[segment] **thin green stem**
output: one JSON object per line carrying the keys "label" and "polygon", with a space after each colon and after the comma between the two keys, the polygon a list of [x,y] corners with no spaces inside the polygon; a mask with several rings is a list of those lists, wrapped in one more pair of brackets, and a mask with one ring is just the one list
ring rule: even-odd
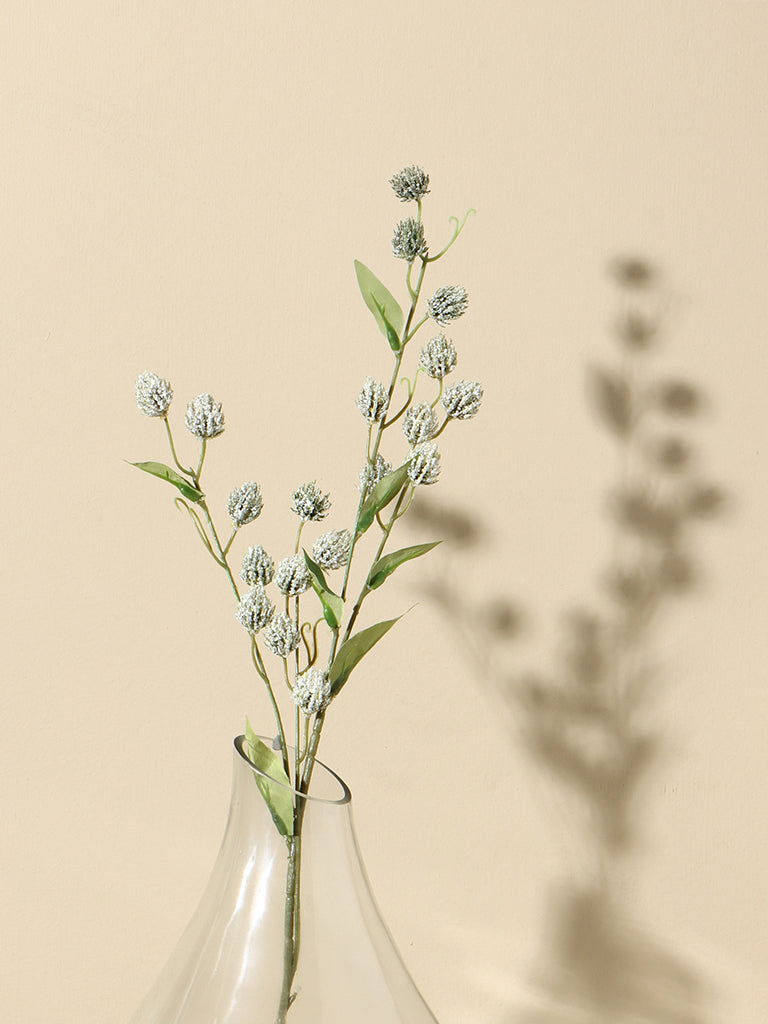
{"label": "thin green stem", "polygon": [[177,456],[176,450],[170,426],[167,417],[163,417],[171,450],[172,455],[174,462],[179,470],[183,473],[189,476],[194,476],[193,470],[186,468],[182,466]]}
{"label": "thin green stem", "polygon": [[280,738],[283,765],[286,775],[290,781],[290,774],[285,733],[278,705],[265,667],[255,637],[252,637],[251,650],[254,665],[265,684],[276,721]]}
{"label": "thin green stem", "polygon": [[201,441],[201,453],[196,473],[194,475],[197,482],[199,482],[207,450],[207,439],[203,438]]}
{"label": "thin green stem", "polygon": [[440,436],[450,421],[452,417],[446,415],[445,419],[438,429],[432,436],[429,440],[433,440]]}
{"label": "thin green stem", "polygon": [[470,209],[466,214],[461,224],[456,216],[449,217],[449,222],[454,222],[454,232],[453,236],[447,244],[435,256],[426,257],[426,262],[434,262],[442,257],[451,247],[455,242],[461,233],[468,219],[471,214],[476,214],[476,210]]}
{"label": "thin green stem", "polygon": [[209,553],[214,560],[220,567],[225,568],[224,564],[215,553],[205,531],[204,527],[198,515],[186,501],[179,496],[173,500],[176,507],[187,511],[201,539]]}

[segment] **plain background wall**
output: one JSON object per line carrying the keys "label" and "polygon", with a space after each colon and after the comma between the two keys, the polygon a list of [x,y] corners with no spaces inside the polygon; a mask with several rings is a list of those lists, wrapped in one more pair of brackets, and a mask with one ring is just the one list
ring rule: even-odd
{"label": "plain background wall", "polygon": [[[416,162],[433,178],[424,218],[435,242],[470,205],[478,212],[431,282],[467,286],[472,309],[453,331],[464,375],[487,383],[483,414],[444,436],[443,475],[431,498],[474,511],[489,537],[471,556],[442,547],[392,580],[374,610],[381,619],[412,605],[425,573],[451,572],[474,601],[502,594],[529,610],[532,628],[508,650],[513,669],[546,660],[560,610],[589,592],[606,543],[602,499],[614,456],[584,402],[585,365],[612,353],[609,329],[616,298],[605,267],[617,253],[640,253],[663,267],[677,310],[660,359],[700,382],[712,399],[698,438],[710,471],[732,494],[730,517],[700,537],[706,584],[665,623],[661,653],[672,681],[656,701],[657,723],[672,749],[646,789],[643,848],[631,886],[635,912],[722,990],[722,1020],[762,1021],[768,993],[765,693],[768,486],[765,479],[768,172],[768,11],[762,3],[654,2],[320,3],[6,3],[0,16],[2,453],[3,681],[0,693],[0,922],[0,1003],[7,1022],[79,1024],[126,1020],[176,940],[207,878],[223,828],[230,781],[232,735],[268,717],[224,583],[163,485],[140,475],[123,460],[166,459],[162,429],[136,412],[132,382],[148,368],[172,379],[178,419],[187,399],[206,389],[223,402],[228,430],[209,447],[208,492],[221,517],[228,489],[249,477],[261,481],[267,507],[252,535],[276,554],[292,545],[291,489],[314,476],[335,496],[338,523],[353,514],[364,433],[354,403],[363,375],[389,373],[389,354],[358,295],[351,262],[359,257],[395,287],[402,270],[388,249],[394,222],[406,214],[386,184],[395,169]],[[322,753],[354,790],[361,846],[381,908],[422,990],[443,1024],[510,1021],[540,945],[548,886],[577,859],[558,787],[549,787],[521,745],[515,720],[471,664],[445,616],[423,599],[352,679],[327,728]]]}

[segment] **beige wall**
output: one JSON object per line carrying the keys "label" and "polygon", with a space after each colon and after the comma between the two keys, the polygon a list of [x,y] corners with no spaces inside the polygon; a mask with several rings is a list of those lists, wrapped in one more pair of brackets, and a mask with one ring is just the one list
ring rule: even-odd
{"label": "beige wall", "polygon": [[[665,669],[652,720],[667,752],[645,784],[639,846],[625,887],[637,922],[719,992],[724,1021],[762,1022],[768,993],[765,694],[768,488],[765,477],[768,12],[762,3],[648,2],[329,3],[4,4],[0,48],[3,419],[3,682],[0,694],[0,922],[0,1002],[7,1022],[83,1024],[126,1019],[191,913],[218,846],[229,788],[230,742],[245,718],[267,720],[225,587],[166,492],[122,461],[165,457],[161,429],[136,412],[132,381],[147,368],[172,378],[179,406],[203,389],[223,400],[228,430],[210,449],[208,489],[217,504],[242,479],[259,479],[268,502],[258,537],[275,551],[290,544],[294,526],[285,508],[291,488],[314,475],[334,494],[340,515],[351,515],[363,434],[353,400],[365,373],[385,374],[389,357],[355,290],[353,257],[398,280],[388,241],[402,211],[386,181],[404,163],[422,163],[434,182],[425,217],[436,240],[452,214],[478,210],[440,274],[469,288],[473,307],[454,333],[464,374],[488,385],[482,416],[445,437],[443,477],[433,499],[474,510],[490,537],[475,553],[439,548],[428,572],[463,581],[472,602],[503,594],[526,610],[527,627],[503,655],[502,673],[547,663],[561,609],[590,595],[608,541],[601,507],[614,453],[584,404],[585,364],[610,357],[615,294],[604,268],[617,252],[640,252],[662,266],[675,301],[661,362],[700,382],[712,398],[698,435],[707,468],[732,494],[730,516],[696,538],[706,583],[662,622],[655,651]],[[510,1024],[540,955],[550,885],[577,872],[585,836],[564,788],[549,784],[522,744],[519,717],[497,695],[492,671],[477,672],[450,620],[423,598],[334,709],[323,752],[354,789],[360,841],[383,912],[441,1024]],[[427,564],[406,569],[378,602],[381,618],[412,605]]]}

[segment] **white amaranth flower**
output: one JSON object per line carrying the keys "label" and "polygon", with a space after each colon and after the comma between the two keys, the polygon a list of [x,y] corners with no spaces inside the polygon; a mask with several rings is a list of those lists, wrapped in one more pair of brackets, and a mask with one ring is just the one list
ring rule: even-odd
{"label": "white amaranth flower", "polygon": [[405,259],[410,263],[414,261],[417,256],[422,257],[428,257],[428,247],[425,237],[423,223],[413,218],[409,218],[399,222],[396,226],[392,242],[393,253],[398,258]]}
{"label": "white amaranth flower", "polygon": [[466,310],[468,306],[468,294],[462,286],[446,286],[437,290],[427,302],[427,307],[429,315],[442,326],[460,317]]}
{"label": "white amaranth flower", "polygon": [[281,592],[287,596],[296,596],[308,590],[311,585],[311,577],[306,565],[303,555],[296,554],[285,558],[279,563],[275,575],[275,581]]}
{"label": "white amaranth flower", "polygon": [[304,714],[308,716],[314,713],[324,710],[330,703],[332,698],[330,681],[328,673],[312,668],[297,677],[292,692],[294,702]]}
{"label": "white amaranth flower", "polygon": [[249,547],[242,560],[241,577],[250,587],[259,584],[266,585],[273,580],[275,573],[273,558],[259,545]]}
{"label": "white amaranth flower", "polygon": [[460,380],[446,390],[442,398],[442,403],[449,416],[458,419],[469,419],[477,414],[481,406],[483,395],[483,389],[480,382]]}
{"label": "white amaranth flower", "polygon": [[424,442],[413,447],[409,457],[407,471],[409,479],[416,485],[431,485],[437,481],[440,471],[440,454],[434,442]]}
{"label": "white amaranth flower", "polygon": [[272,619],[275,610],[273,604],[266,595],[263,584],[257,584],[242,598],[238,606],[236,614],[239,621],[251,635],[255,635]]}
{"label": "white amaranth flower", "polygon": [[173,391],[169,382],[153,372],[144,372],[138,378],[135,385],[137,404],[142,413],[151,417],[165,417],[173,397]]}
{"label": "white amaranth flower", "polygon": [[349,559],[351,544],[351,535],[349,530],[343,529],[326,533],[317,538],[312,547],[312,557],[322,568],[330,570],[337,569],[347,564]]}
{"label": "white amaranth flower", "polygon": [[370,423],[378,422],[385,415],[389,401],[387,388],[371,376],[366,376],[360,393],[357,400],[357,405],[364,418]]}
{"label": "white amaranth flower", "polygon": [[403,431],[406,439],[411,446],[431,439],[439,428],[436,414],[429,404],[425,402],[421,402],[410,407],[406,413],[403,424]]}
{"label": "white amaranth flower", "polygon": [[300,487],[292,494],[292,509],[303,521],[320,521],[327,516],[331,503],[329,494],[323,494],[314,480]]}
{"label": "white amaranth flower", "polygon": [[260,486],[253,481],[249,481],[232,491],[228,498],[227,509],[235,527],[241,527],[255,520],[261,513],[263,506]]}
{"label": "white amaranth flower", "polygon": [[417,166],[408,166],[399,171],[391,178],[389,182],[398,198],[403,202],[420,200],[429,190],[429,175],[421,168]]}
{"label": "white amaranth flower", "polygon": [[281,613],[274,616],[263,634],[264,643],[275,655],[285,658],[298,648],[301,641],[299,631],[288,615]]}
{"label": "white amaranth flower", "polygon": [[429,376],[434,379],[442,379],[455,368],[457,361],[457,355],[455,347],[450,339],[446,338],[443,333],[430,340],[420,353],[419,360],[420,365]]}
{"label": "white amaranth flower", "polygon": [[208,440],[221,434],[224,430],[224,419],[221,404],[214,401],[210,394],[205,393],[199,395],[188,404],[185,419],[185,424],[191,433],[202,440]]}
{"label": "white amaranth flower", "polygon": [[375,465],[366,464],[363,468],[360,474],[358,489],[366,495],[379,481],[392,472],[392,465],[384,459],[382,455],[378,454],[376,460]]}

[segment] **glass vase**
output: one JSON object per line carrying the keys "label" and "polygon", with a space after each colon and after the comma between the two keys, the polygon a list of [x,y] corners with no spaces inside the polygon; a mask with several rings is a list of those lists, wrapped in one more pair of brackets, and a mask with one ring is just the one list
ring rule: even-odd
{"label": "glass vase", "polygon": [[352,821],[350,791],[343,781],[321,762],[316,762],[309,797],[289,790],[302,808],[299,858],[292,842],[279,833],[258,785],[278,786],[248,760],[243,736],[236,738],[230,809],[222,844],[200,903],[170,959],[129,1024],[437,1024],[410,977],[377,910],[360,857]]}

